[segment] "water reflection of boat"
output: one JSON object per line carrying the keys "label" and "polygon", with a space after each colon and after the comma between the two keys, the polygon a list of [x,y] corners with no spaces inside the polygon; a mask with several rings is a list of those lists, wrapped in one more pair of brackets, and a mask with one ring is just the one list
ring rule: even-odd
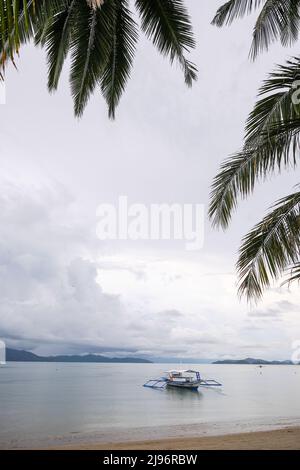
{"label": "water reflection of boat", "polygon": [[217,381],[213,379],[202,379],[199,371],[191,370],[171,370],[167,371],[165,376],[155,379],[151,379],[147,381],[143,386],[156,389],[165,389],[166,387],[170,387],[191,390],[196,390],[200,387],[218,387],[223,385]]}

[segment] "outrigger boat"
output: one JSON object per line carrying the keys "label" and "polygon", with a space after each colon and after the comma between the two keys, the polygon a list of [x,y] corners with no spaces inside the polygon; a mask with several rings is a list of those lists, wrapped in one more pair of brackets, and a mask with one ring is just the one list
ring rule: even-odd
{"label": "outrigger boat", "polygon": [[167,387],[174,387],[184,389],[192,390],[196,391],[200,387],[218,387],[223,385],[217,381],[213,379],[202,379],[199,371],[191,370],[171,370],[166,372],[166,376],[161,377],[156,379],[151,379],[147,381],[143,386],[156,389],[164,389]]}

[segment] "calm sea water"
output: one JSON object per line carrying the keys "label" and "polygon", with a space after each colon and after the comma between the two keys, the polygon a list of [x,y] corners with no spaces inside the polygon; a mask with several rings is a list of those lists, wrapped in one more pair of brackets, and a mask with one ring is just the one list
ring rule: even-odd
{"label": "calm sea water", "polygon": [[166,370],[172,369],[175,365],[149,364],[121,364],[9,363],[0,367],[0,448],[42,446],[53,444],[92,440],[101,440],[105,441],[135,439],[191,434],[214,434],[267,428],[300,423],[300,366],[268,366],[261,369],[256,366],[222,365],[201,365],[197,367],[205,378],[215,378],[223,383],[222,389],[203,389],[199,392],[175,390],[158,391],[141,387],[148,378],[159,376]]}

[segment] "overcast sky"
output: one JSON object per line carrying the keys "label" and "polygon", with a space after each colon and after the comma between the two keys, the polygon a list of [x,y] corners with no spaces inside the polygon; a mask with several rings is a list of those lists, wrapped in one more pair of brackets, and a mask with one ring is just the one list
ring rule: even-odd
{"label": "overcast sky", "polygon": [[98,92],[92,97],[82,119],[75,120],[65,70],[58,93],[49,96],[46,87],[46,67],[43,52],[30,46],[22,49],[17,71],[10,67],[6,82],[6,104],[0,106],[0,184],[0,337],[10,346],[45,353],[103,352],[114,355],[159,356],[185,358],[255,357],[287,359],[291,357],[293,341],[300,339],[299,289],[273,288],[259,305],[250,307],[237,299],[234,264],[240,240],[249,228],[259,220],[273,201],[287,194],[297,182],[297,173],[283,175],[257,188],[255,195],[241,204],[228,231],[224,233],[212,230],[206,220],[204,248],[198,252],[187,252],[182,241],[104,242],[96,238],[96,208],[101,203],[116,203],[120,195],[127,195],[129,203],[195,203],[207,205],[211,182],[222,160],[241,146],[245,119],[253,104],[258,87],[273,66],[296,52],[276,45],[253,64],[248,59],[254,17],[236,22],[232,27],[219,30],[209,24],[221,0],[186,0],[193,22],[198,47],[191,58],[199,67],[199,80],[191,90],[185,87],[181,71],[160,56],[150,43],[141,36],[132,76],[117,112],[116,122],[108,121],[105,103]]}

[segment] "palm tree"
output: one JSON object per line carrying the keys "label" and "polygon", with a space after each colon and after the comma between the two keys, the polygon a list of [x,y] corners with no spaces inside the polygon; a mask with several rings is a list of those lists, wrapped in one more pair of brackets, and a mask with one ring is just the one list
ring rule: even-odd
{"label": "palm tree", "polygon": [[[115,118],[115,110],[131,73],[138,36],[138,26],[129,7],[129,0],[0,0],[0,65],[2,65],[2,75],[8,58],[14,63],[15,54],[19,52],[20,45],[32,39],[46,50],[48,66],[48,87],[51,92],[56,90],[66,57],[70,55],[71,59],[70,82],[76,116],[81,116],[91,94],[99,87],[107,103],[110,117]],[[197,76],[196,66],[186,58],[186,54],[195,46],[190,19],[182,0],[135,0],[135,6],[141,21],[141,29],[157,48],[162,55],[169,57],[172,64],[176,58],[183,71],[186,84],[190,87]]]}
{"label": "palm tree", "polygon": [[[253,191],[257,181],[264,180],[267,176],[290,166],[294,167],[298,162],[300,146],[300,111],[297,88],[300,83],[300,58],[294,58],[276,69],[263,84],[259,92],[259,98],[248,118],[246,125],[244,144],[242,150],[233,155],[222,164],[219,174],[215,178],[213,183],[209,213],[213,225],[224,229],[228,227],[232,214],[237,205],[239,197],[246,198]],[[244,238],[240,248],[237,266],[239,281],[239,295],[246,295],[247,299],[259,299],[270,284],[284,274],[287,269],[292,269],[288,282],[300,279],[300,193],[299,188],[296,192],[276,202],[269,212]],[[218,26],[229,24],[236,18],[256,8],[262,7],[254,28],[250,55],[254,59],[258,52],[269,47],[272,42],[279,38],[284,46],[290,44],[298,38],[300,20],[299,13],[300,1],[290,0],[232,0],[220,7],[212,23]]]}

